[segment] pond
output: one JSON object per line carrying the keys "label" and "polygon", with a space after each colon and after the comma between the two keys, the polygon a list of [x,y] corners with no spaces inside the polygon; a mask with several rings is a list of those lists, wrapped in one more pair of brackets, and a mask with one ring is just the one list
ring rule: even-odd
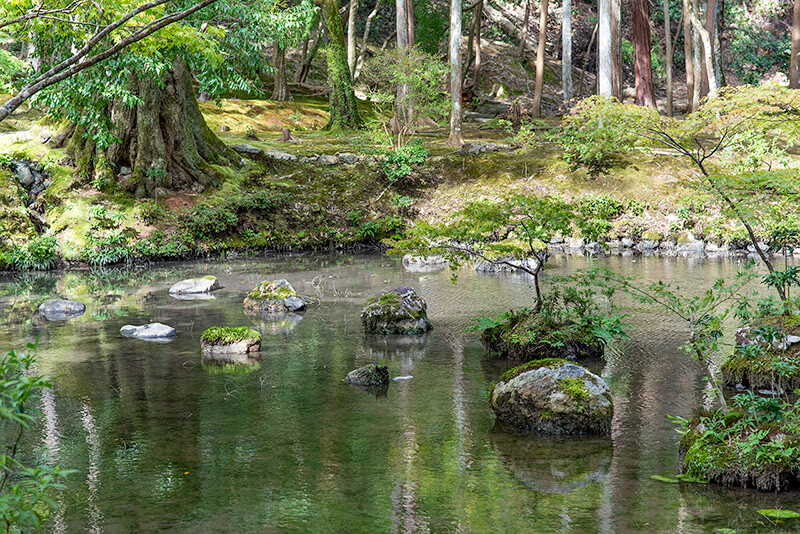
{"label": "pond", "polygon": [[[607,348],[605,361],[588,362],[587,367],[604,376],[614,391],[613,437],[559,439],[509,434],[496,428],[486,397],[493,383],[510,365],[488,360],[474,332],[464,332],[474,318],[532,303],[533,290],[524,276],[479,274],[464,268],[454,286],[449,272],[407,273],[397,259],[381,256],[321,255],[187,262],[129,269],[21,275],[0,277],[0,349],[5,353],[39,337],[38,369],[54,377],[54,387],[39,400],[42,423],[31,430],[24,460],[55,463],[76,470],[56,499],[60,506],[45,527],[50,532],[472,532],[726,532],[796,532],[791,521],[777,526],[755,512],[763,508],[800,509],[800,493],[766,494],[711,485],[668,484],[649,477],[679,473],[678,434],[669,416],[687,417],[713,402],[704,382],[702,367],[679,348],[687,333],[680,323],[657,312],[629,309],[630,339]],[[420,339],[365,337],[360,330],[359,311],[367,296],[402,285],[413,286],[427,301],[434,330]],[[643,257],[612,257],[594,261],[624,275],[676,282],[687,292],[701,292],[717,278],[735,273],[738,260]],[[265,334],[260,357],[251,367],[219,366],[201,359],[199,334],[212,325],[252,326]],[[242,299],[263,279],[287,278],[300,293],[318,298],[300,321],[270,322],[244,315]],[[347,372],[372,360],[388,365],[392,376],[412,375],[411,379],[392,383],[384,396],[372,394],[341,382]],[[178,301],[167,294],[171,284],[187,277],[217,275],[223,287],[212,300]],[[32,318],[38,303],[60,295],[86,302],[87,313],[61,324]],[[121,337],[121,325],[165,322],[179,331],[173,343],[157,344]],[[593,260],[580,256],[553,256],[549,272],[566,273]]]}

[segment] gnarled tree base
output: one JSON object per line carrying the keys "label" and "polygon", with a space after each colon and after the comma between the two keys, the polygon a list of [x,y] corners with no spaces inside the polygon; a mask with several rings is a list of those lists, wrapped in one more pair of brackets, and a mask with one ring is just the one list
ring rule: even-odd
{"label": "gnarled tree base", "polygon": [[185,63],[175,60],[171,69],[163,74],[159,83],[151,78],[133,75],[130,88],[141,101],[133,108],[120,103],[114,104],[110,111],[120,142],[102,150],[91,140],[86,138],[81,127],[76,128],[68,137],[67,151],[81,171],[101,184],[115,184],[139,197],[153,196],[156,189],[201,191],[222,181],[222,174],[214,167],[235,164],[241,159],[208,128],[201,113],[191,82],[191,75]]}

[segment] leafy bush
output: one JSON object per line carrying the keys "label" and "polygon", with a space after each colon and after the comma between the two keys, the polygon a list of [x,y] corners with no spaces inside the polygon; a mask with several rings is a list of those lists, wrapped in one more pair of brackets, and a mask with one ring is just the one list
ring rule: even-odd
{"label": "leafy bush", "polygon": [[28,69],[28,65],[6,50],[0,49],[0,92],[11,92],[15,90],[15,84],[14,79],[15,75],[24,72]]}
{"label": "leafy bush", "polygon": [[386,158],[382,164],[383,170],[390,182],[394,183],[410,176],[414,168],[425,164],[426,160],[430,153],[427,149],[423,148],[421,142],[412,142],[384,152]]}
{"label": "leafy bush", "polygon": [[51,236],[37,236],[29,241],[25,244],[10,250],[5,253],[5,262],[14,269],[22,271],[29,270],[47,270],[53,268],[58,262],[57,251],[57,242],[55,237]]}
{"label": "leafy bush", "polygon": [[638,134],[644,133],[660,124],[662,119],[656,110],[644,107],[621,103],[612,98],[600,96],[592,96],[579,102],[562,121],[562,129],[552,134],[552,140],[564,147],[563,156],[567,162],[575,166],[585,166],[593,172],[599,172],[611,165],[623,151],[628,150],[643,138]]}

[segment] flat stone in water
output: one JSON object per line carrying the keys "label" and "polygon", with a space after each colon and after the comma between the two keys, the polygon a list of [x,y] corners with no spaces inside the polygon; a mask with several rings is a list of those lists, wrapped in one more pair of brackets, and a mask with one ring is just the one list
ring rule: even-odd
{"label": "flat stone in water", "polygon": [[169,290],[169,294],[176,298],[190,299],[197,298],[211,298],[208,293],[219,288],[217,277],[209,276],[206,277],[196,278],[184,280],[173,285]]}
{"label": "flat stone in water", "polygon": [[132,325],[126,325],[121,328],[120,332],[123,336],[148,341],[170,341],[177,336],[176,330],[172,327],[161,323],[153,323],[140,326]]}
{"label": "flat stone in water", "polygon": [[63,321],[79,317],[85,313],[86,306],[81,302],[61,299],[47,300],[39,306],[38,310],[48,321]]}

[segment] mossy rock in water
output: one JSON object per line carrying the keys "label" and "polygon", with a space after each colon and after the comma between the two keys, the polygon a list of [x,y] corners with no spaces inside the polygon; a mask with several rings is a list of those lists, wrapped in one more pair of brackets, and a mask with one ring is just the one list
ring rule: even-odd
{"label": "mossy rock in water", "polygon": [[[736,347],[732,353],[727,356],[720,368],[724,385],[734,388],[739,384],[752,389],[779,387],[786,391],[792,391],[800,386],[800,315],[778,315],[761,318],[736,331]],[[771,330],[776,329],[783,333],[770,343],[757,334],[760,328]]]}
{"label": "mossy rock in water", "polygon": [[245,310],[249,311],[258,312],[267,315],[281,316],[285,314],[306,310],[306,306],[305,302],[299,295],[295,289],[284,279],[273,281],[264,281],[252,291],[248,295],[243,302]]}
{"label": "mossy rock in water", "polygon": [[247,327],[230,328],[228,327],[211,327],[203,332],[201,336],[201,347],[204,354],[248,354],[260,351],[261,341],[262,337],[260,333]]}
{"label": "mossy rock in water", "polygon": [[371,334],[390,334],[419,335],[429,331],[432,327],[426,312],[427,306],[424,300],[410,287],[399,287],[368,299],[361,312],[361,321],[366,333]]}
{"label": "mossy rock in water", "polygon": [[590,327],[577,324],[573,322],[557,322],[532,310],[525,310],[512,314],[504,323],[482,330],[481,339],[485,347],[500,356],[519,361],[527,361],[551,358],[559,358],[572,361],[585,358],[601,358],[604,352],[604,342],[598,338]]}
{"label": "mossy rock in water", "polygon": [[389,376],[388,367],[371,363],[367,365],[354,370],[349,373],[344,380],[346,383],[359,386],[374,387],[380,387],[389,384]]}
{"label": "mossy rock in water", "polygon": [[606,435],[610,433],[613,410],[611,393],[603,379],[580,366],[562,359],[547,359],[528,362],[507,372],[493,388],[490,394],[490,404],[500,422],[523,430],[552,435],[572,435],[579,434]]}
{"label": "mossy rock in water", "polygon": [[683,459],[682,470],[687,476],[733,487],[749,487],[768,492],[790,490],[800,487],[800,438],[792,431],[797,428],[796,422],[763,421],[759,423],[751,416],[733,409],[721,409],[710,412],[701,412],[689,421],[686,431],[679,444],[679,451]]}

